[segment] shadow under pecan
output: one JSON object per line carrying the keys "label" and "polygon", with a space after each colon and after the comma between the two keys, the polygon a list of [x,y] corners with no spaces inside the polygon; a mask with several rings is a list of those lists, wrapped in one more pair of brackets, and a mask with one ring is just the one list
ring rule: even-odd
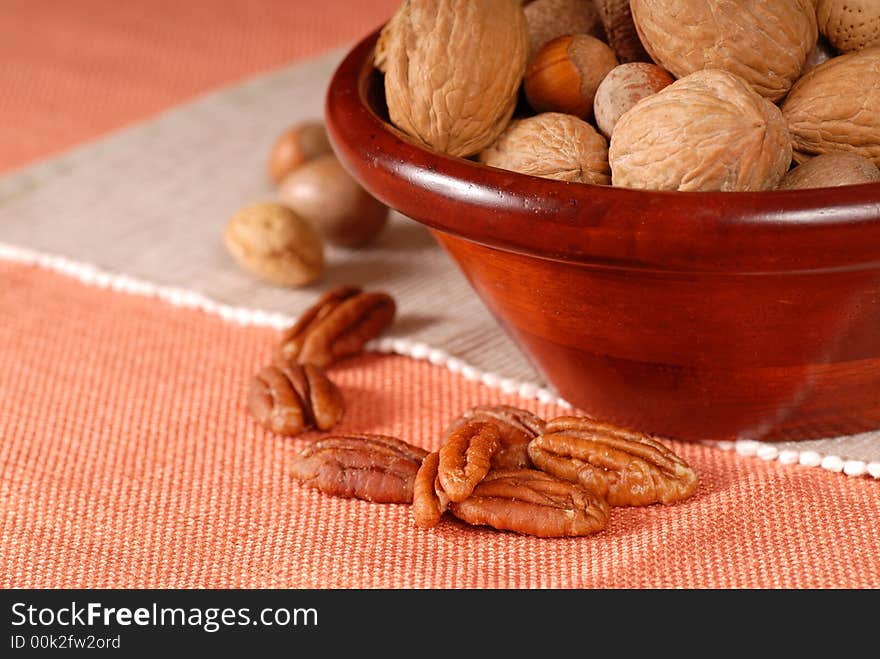
{"label": "shadow under pecan", "polygon": [[363,434],[326,437],[307,447],[294,459],[292,470],[293,476],[308,486],[334,496],[357,498],[379,503],[411,503],[413,499],[413,487],[415,479],[427,451],[393,437]]}
{"label": "shadow under pecan", "polygon": [[273,432],[285,435],[296,435],[312,428],[328,430],[337,424],[343,415],[345,407],[341,392],[320,367],[313,364],[279,363],[264,368],[252,378],[248,396],[248,406],[255,419],[264,427]]}
{"label": "shadow under pecan", "polygon": [[331,290],[320,297],[317,303],[304,312],[293,326],[284,332],[278,348],[278,355],[286,360],[314,363],[325,368],[340,359],[358,354],[364,349],[365,344],[377,336],[392,323],[396,312],[396,304],[389,294],[378,292],[364,292],[358,287],[344,286]]}
{"label": "shadow under pecan", "polygon": [[544,433],[530,444],[529,451],[532,460],[538,468],[565,480],[578,483],[604,497],[613,506],[642,506],[658,502],[668,504],[691,496],[698,486],[698,479],[693,469],[681,458],[655,439],[649,436],[584,417],[560,417],[548,422]]}
{"label": "shadow under pecan", "polygon": [[485,476],[489,471],[492,458],[500,446],[500,435],[496,427],[492,424],[481,422],[467,422],[446,436],[439,452],[438,480],[443,490],[451,501],[462,501],[470,495],[474,488]]}
{"label": "shadow under pecan", "polygon": [[543,472],[529,469],[491,471],[476,487],[470,497],[460,502],[451,502],[448,507],[451,513],[469,524],[480,525],[541,537],[581,536],[598,532],[606,526],[609,512],[607,504],[602,498],[576,484],[565,481]]}
{"label": "shadow under pecan", "polygon": [[476,421],[494,424],[500,435],[500,447],[492,458],[491,465],[493,469],[505,469],[528,468],[533,466],[528,453],[528,444],[544,431],[545,424],[543,420],[529,411],[506,405],[483,405],[468,409],[452,422],[446,431],[447,436],[468,422]]}

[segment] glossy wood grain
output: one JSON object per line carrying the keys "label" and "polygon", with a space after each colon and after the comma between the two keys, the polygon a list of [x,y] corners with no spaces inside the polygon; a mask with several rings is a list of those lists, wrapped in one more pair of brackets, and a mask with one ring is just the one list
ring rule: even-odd
{"label": "glossy wood grain", "polygon": [[432,228],[491,311],[538,368],[566,399],[591,414],[642,430],[690,439],[746,437],[769,439],[807,438],[860,431],[880,426],[880,184],[819,190],[757,193],[670,193],[637,191],[551,181],[494,169],[425,149],[384,121],[381,78],[370,65],[374,34],[352,50],[335,75],[327,96],[326,117],[334,149],[355,177],[382,201]]}

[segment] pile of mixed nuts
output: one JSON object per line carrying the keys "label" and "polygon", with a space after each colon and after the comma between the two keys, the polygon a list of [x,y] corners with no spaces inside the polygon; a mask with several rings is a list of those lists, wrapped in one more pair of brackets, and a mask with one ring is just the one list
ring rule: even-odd
{"label": "pile of mixed nuts", "polygon": [[[423,529],[436,525],[446,511],[468,523],[543,537],[581,536],[602,530],[607,524],[610,506],[641,506],[659,503],[668,504],[691,496],[699,483],[695,472],[679,457],[654,438],[585,417],[560,417],[547,422],[526,410],[498,405],[472,407],[453,420],[443,435],[440,451],[431,453],[397,438],[382,435],[352,434],[325,437],[308,446],[293,460],[293,477],[330,495],[358,498],[379,503],[411,503],[414,522]],[[271,432],[294,436],[311,429],[329,431],[341,420],[345,405],[342,393],[323,371],[337,360],[360,353],[366,343],[380,334],[393,320],[396,305],[388,294],[345,287],[326,292],[281,338],[272,363],[252,378],[247,404],[256,420]]]}
{"label": "pile of mixed nuts", "polygon": [[350,175],[332,152],[324,123],[317,121],[305,121],[291,127],[279,136],[272,148],[267,165],[268,178],[277,189],[278,201],[253,203],[238,211],[227,224],[223,237],[228,251],[246,271],[275,285],[296,287],[309,285],[317,281],[325,272],[325,244],[347,248],[360,248],[368,245],[379,235],[387,223],[389,209],[369,194]]}
{"label": "pile of mixed nuts", "polygon": [[766,0],[743,3],[713,0],[406,0],[382,31],[375,52],[375,65],[384,75],[385,94],[391,122],[426,147],[455,156],[474,157],[486,165],[559,180],[642,189],[744,191],[834,186],[880,181],[880,3],[875,0]]}

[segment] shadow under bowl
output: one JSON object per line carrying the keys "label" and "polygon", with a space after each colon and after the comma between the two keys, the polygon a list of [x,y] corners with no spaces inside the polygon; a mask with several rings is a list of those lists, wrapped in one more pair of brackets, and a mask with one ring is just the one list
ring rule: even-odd
{"label": "shadow under bowl", "polygon": [[853,433],[880,427],[880,184],[811,190],[750,193],[688,193],[641,191],[548,180],[496,169],[428,150],[387,122],[382,76],[371,65],[376,32],[354,47],[335,73],[327,93],[325,116],[334,150],[354,177],[379,200],[429,227],[505,330],[562,397],[588,414],[646,432],[686,439],[802,439]]}

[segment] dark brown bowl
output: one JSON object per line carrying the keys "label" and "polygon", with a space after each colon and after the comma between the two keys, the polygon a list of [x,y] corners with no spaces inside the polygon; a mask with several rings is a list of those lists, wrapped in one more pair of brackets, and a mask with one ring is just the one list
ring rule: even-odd
{"label": "dark brown bowl", "polygon": [[371,65],[375,33],[354,48],[335,73],[327,95],[326,118],[333,146],[344,164],[369,191],[390,206],[430,227],[503,327],[561,395],[587,413],[640,430],[688,439],[719,438],[793,439],[852,433],[880,426],[880,184],[800,191],[749,193],[687,193],[649,192],[553,181],[504,171],[426,150],[385,121],[382,81]]}

